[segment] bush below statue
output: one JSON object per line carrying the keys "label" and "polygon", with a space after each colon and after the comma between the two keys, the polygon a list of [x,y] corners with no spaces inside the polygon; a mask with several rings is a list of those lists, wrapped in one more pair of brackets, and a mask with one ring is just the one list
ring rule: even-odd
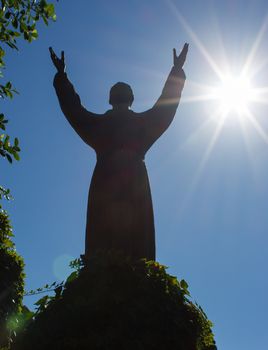
{"label": "bush below statue", "polygon": [[105,349],[151,350],[149,349],[209,350],[216,349],[211,328],[212,324],[199,306],[190,301],[187,283],[183,280],[179,282],[176,278],[166,273],[165,267],[156,262],[142,260],[134,262],[119,255],[111,252],[107,254],[100,254],[89,260],[86,267],[80,268],[75,279],[71,281],[75,276],[75,272],[62,289],[57,289],[56,296],[44,305],[48,298],[39,303],[39,309],[35,318],[27,326],[25,330],[18,338],[13,348],[17,350],[36,349],[40,350],[47,349],[53,350],[60,349],[68,350]]}

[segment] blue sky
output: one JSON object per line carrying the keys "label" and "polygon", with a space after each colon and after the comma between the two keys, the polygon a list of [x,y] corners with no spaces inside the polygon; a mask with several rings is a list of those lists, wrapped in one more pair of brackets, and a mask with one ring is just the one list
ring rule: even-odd
{"label": "blue sky", "polygon": [[[220,127],[221,116],[217,115],[217,101],[196,100],[197,96],[204,94],[204,86],[217,86],[221,83],[212,62],[224,76],[224,56],[234,74],[238,74],[255,46],[249,70],[254,71],[252,82],[255,88],[265,88],[268,84],[268,47],[266,26],[268,10],[267,1],[220,1],[115,0],[81,1],[60,1],[56,6],[58,20],[47,28],[40,26],[40,38],[32,44],[21,44],[19,53],[8,51],[5,77],[13,82],[20,93],[12,102],[4,102],[3,109],[10,118],[9,133],[20,138],[22,148],[21,161],[11,166],[2,162],[1,183],[12,190],[14,201],[5,205],[11,215],[18,252],[25,258],[28,290],[66,277],[68,261],[79,256],[84,251],[84,235],[88,187],[95,162],[94,152],[83,143],[67,123],[59,108],[52,83],[55,70],[50,61],[48,47],[52,46],[56,52],[65,51],[68,74],[86,107],[99,113],[109,110],[108,99],[109,88],[117,81],[126,81],[133,87],[135,99],[132,110],[139,111],[147,109],[157,100],[172,64],[172,47],[180,49],[185,42],[191,43],[185,69],[187,81],[175,119],[169,129],[147,154],[146,160],[152,191],[156,226],[157,260],[169,267],[169,272],[188,281],[192,296],[204,309],[215,325],[214,332],[219,349],[238,350],[264,349],[268,341],[267,328],[267,280],[266,265],[268,249],[268,144],[267,91],[263,93],[262,103],[254,102],[249,107],[253,119],[242,117],[240,121],[232,110]],[[35,299],[27,297],[24,301],[31,306]]]}

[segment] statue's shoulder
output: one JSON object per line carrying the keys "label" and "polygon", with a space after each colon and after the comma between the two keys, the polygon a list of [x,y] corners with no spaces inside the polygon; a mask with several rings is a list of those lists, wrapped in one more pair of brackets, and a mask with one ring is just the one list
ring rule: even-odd
{"label": "statue's shoulder", "polygon": [[141,113],[133,111],[134,110],[129,110],[129,115],[134,118],[139,118],[141,114]]}
{"label": "statue's shoulder", "polygon": [[131,117],[134,119],[140,121],[137,123],[142,123],[143,118],[146,114],[146,112],[137,112],[131,111]]}
{"label": "statue's shoulder", "polygon": [[112,115],[113,115],[113,110],[111,109],[107,110],[102,116],[104,117],[108,117]]}

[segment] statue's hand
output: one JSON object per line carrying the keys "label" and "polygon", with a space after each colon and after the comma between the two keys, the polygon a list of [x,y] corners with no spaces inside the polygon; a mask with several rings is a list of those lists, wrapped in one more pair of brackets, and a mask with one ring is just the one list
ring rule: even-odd
{"label": "statue's hand", "polygon": [[49,47],[50,55],[51,55],[51,59],[54,65],[59,73],[64,73],[65,71],[65,62],[64,51],[61,52],[61,58],[58,58],[53,49],[51,48],[53,47]]}
{"label": "statue's hand", "polygon": [[173,58],[174,66],[179,69],[183,69],[182,68],[185,62],[188,50],[189,44],[187,43],[185,43],[181,52],[179,55],[180,56],[177,56],[175,47],[173,50]]}

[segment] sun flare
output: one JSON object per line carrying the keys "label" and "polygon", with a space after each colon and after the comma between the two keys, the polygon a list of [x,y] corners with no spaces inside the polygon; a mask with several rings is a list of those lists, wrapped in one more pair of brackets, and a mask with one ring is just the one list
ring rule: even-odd
{"label": "sun flare", "polygon": [[[268,145],[268,138],[267,125],[264,124],[263,119],[259,120],[258,116],[261,106],[268,106],[268,85],[261,86],[259,85],[262,80],[260,76],[261,71],[268,65],[268,60],[266,56],[262,57],[261,53],[259,49],[262,45],[263,39],[266,38],[268,30],[268,16],[266,16],[257,33],[250,49],[245,57],[236,57],[232,55],[226,49],[220,32],[215,32],[216,36],[219,40],[217,46],[216,60],[211,53],[212,48],[205,44],[180,12],[174,0],[166,0],[172,12],[175,16],[182,27],[191,39],[194,48],[198,50],[215,76],[213,79],[206,79],[206,83],[199,81],[190,81],[192,89],[192,94],[184,98],[185,103],[200,103],[202,107],[205,116],[204,121],[188,138],[184,145],[188,145],[194,140],[201,136],[205,133],[207,140],[207,131],[213,125],[213,130],[211,136],[208,140],[207,146],[201,158],[194,176],[190,190],[182,208],[186,208],[199,182],[216,144],[221,136],[222,132],[230,130],[226,125],[239,126],[245,141],[250,158],[253,154],[250,148],[250,127],[255,130],[259,137]],[[230,56],[233,60],[228,60]]]}
{"label": "sun flare", "polygon": [[236,114],[240,116],[247,113],[249,108],[250,102],[254,101],[255,92],[253,87],[250,81],[247,77],[243,76],[239,76],[225,75],[221,80],[220,85],[213,90],[212,94],[214,99],[218,101],[221,114],[226,116],[231,113]]}

